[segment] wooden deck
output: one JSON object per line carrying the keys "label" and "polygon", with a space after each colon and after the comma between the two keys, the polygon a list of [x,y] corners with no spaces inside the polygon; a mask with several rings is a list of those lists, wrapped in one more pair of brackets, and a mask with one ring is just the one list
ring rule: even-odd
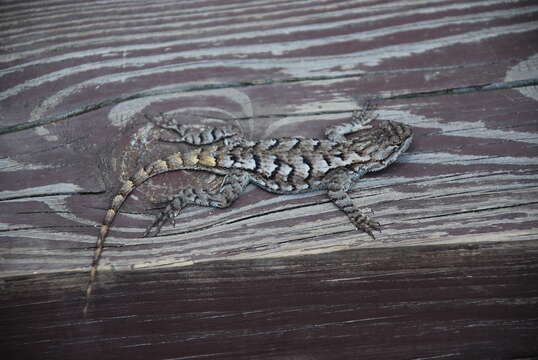
{"label": "wooden deck", "polygon": [[[99,1],[87,3],[65,1],[3,1],[0,6],[0,298],[1,358],[264,359],[389,359],[538,358],[538,40],[538,4],[531,0],[281,1]],[[321,192],[281,197],[252,187],[229,209],[188,208],[157,237],[140,237],[155,215],[155,204],[183,186],[218,184],[219,178],[205,173],[170,173],[154,178],[134,192],[117,218],[107,241],[88,319],[82,319],[83,295],[100,222],[119,183],[139,167],[170,152],[189,148],[157,141],[160,133],[143,115],[167,112],[187,124],[232,124],[251,140],[288,135],[319,137],[327,126],[348,120],[359,101],[369,98],[379,104],[379,118],[406,122],[416,133],[410,149],[390,168],[363,178],[351,194],[358,205],[371,208],[384,229],[375,242],[356,230]]]}

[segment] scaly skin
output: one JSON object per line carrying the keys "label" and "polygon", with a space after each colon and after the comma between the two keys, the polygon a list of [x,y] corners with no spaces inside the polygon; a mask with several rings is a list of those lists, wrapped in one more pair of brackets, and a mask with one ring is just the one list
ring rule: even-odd
{"label": "scaly skin", "polygon": [[[356,228],[374,238],[373,231],[380,229],[380,224],[366,215],[354,205],[347,192],[352,184],[366,173],[381,170],[388,166],[403,152],[407,149],[412,139],[412,130],[408,125],[390,121],[380,121],[377,128],[367,124],[373,119],[370,115],[371,107],[367,106],[360,112],[355,112],[352,121],[326,129],[327,140],[292,137],[278,138],[253,142],[240,138],[232,128],[182,126],[163,116],[159,126],[172,132],[176,137],[164,139],[173,142],[181,142],[202,146],[186,153],[175,153],[163,159],[158,160],[139,170],[124,183],[113,199],[100,228],[86,292],[86,302],[83,312],[86,317],[106,236],[115,217],[125,200],[136,187],[152,177],[167,172],[181,170],[206,171],[225,176],[223,183],[218,190],[195,188],[181,189],[143,235],[157,235],[167,220],[173,220],[185,206],[194,205],[224,208],[233,203],[248,184],[252,183],[267,191],[280,194],[291,194],[324,189],[333,203],[347,215]],[[358,136],[347,140],[345,135],[356,132]],[[220,145],[213,144],[222,140]]]}

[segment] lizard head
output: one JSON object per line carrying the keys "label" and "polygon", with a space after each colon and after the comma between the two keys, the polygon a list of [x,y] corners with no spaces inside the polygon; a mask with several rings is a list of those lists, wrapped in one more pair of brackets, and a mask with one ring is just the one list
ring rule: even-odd
{"label": "lizard head", "polygon": [[376,147],[370,154],[372,160],[368,167],[368,171],[377,171],[383,169],[395,161],[401,153],[407,150],[412,140],[412,130],[410,126],[402,123],[390,121],[382,121],[377,129],[372,129],[376,134],[372,134],[375,141]]}

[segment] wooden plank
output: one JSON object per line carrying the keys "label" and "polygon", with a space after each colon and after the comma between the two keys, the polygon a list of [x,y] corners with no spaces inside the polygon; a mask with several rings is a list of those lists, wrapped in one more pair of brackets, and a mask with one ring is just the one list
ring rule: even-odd
{"label": "wooden plank", "polygon": [[437,246],[396,249],[366,249],[299,257],[217,262],[176,269],[127,272],[108,272],[102,277],[87,322],[79,319],[83,300],[81,287],[87,277],[85,273],[61,273],[5,278],[2,284],[0,316],[0,353],[3,358],[83,358],[181,359],[216,358],[220,359],[347,358],[377,359],[441,358],[446,359],[477,358],[535,358],[537,353],[538,320],[536,316],[538,293],[535,285],[538,280],[538,240],[512,243]]}
{"label": "wooden plank", "polygon": [[[159,1],[150,3],[119,0],[81,3],[65,0],[46,1],[3,1],[0,5],[0,313],[0,358],[246,358],[250,359],[315,358],[536,358],[537,203],[538,81],[538,6],[535,1],[477,0],[348,0]],[[142,165],[179,148],[157,141],[160,134],[142,114],[168,112],[187,124],[233,124],[252,140],[284,135],[321,136],[325,127],[346,120],[364,97],[380,103],[379,117],[412,124],[416,135],[410,150],[386,171],[364,177],[351,192],[355,202],[373,210],[384,229],[375,242],[354,230],[347,220],[321,193],[277,197],[252,187],[227,210],[189,208],[179,216],[176,228],[166,227],[160,237],[139,238],[156,212],[151,202],[173,195],[178,187],[218,184],[218,177],[202,173],[175,173],[156,177],[133,193],[118,217],[107,243],[88,320],[81,319],[83,296],[99,224],[120,181]]]}
{"label": "wooden plank", "polygon": [[[189,208],[178,219],[179,226],[151,239],[138,237],[152,220],[151,202],[173,194],[179,186],[216,183],[218,178],[204,174],[167,174],[141,187],[128,202],[114,225],[103,260],[103,269],[146,268],[185,265],[210,260],[286,256],[346,249],[468,242],[536,239],[536,132],[536,48],[530,40],[536,35],[538,6],[531,1],[400,1],[385,5],[381,2],[281,2],[263,1],[251,2],[190,2],[185,9],[170,1],[154,5],[124,3],[75,5],[62,1],[37,11],[40,6],[5,4],[0,102],[2,113],[0,220],[2,224],[2,276],[87,269],[99,224],[118,183],[141,165],[178,148],[156,141],[159,134],[141,115],[165,111],[188,123],[233,123],[252,139],[286,135],[321,136],[325,126],[348,119],[358,97],[376,97],[380,103],[380,118],[409,122],[417,135],[410,150],[395,166],[358,183],[352,195],[359,205],[373,209],[384,230],[375,243],[355,231],[344,216],[319,192],[296,196],[275,196],[252,188],[228,210]],[[40,14],[28,18],[29,10]]]}

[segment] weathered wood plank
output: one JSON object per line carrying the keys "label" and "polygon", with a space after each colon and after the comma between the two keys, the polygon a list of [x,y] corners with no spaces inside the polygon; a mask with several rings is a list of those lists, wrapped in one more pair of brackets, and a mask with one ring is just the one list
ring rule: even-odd
{"label": "weathered wood plank", "polygon": [[[537,276],[538,144],[538,6],[535,1],[478,0],[349,0],[170,1],[3,1],[0,5],[0,295],[0,358],[243,358],[254,359],[311,358],[529,358],[537,355],[536,286]],[[372,208],[384,229],[376,242],[368,242],[321,193],[280,197],[252,188],[227,210],[189,208],[179,218],[177,228],[167,227],[161,237],[139,238],[153,216],[151,201],[173,194],[178,187],[219,182],[215,175],[186,173],[161,175],[140,187],[126,203],[108,238],[88,321],[81,320],[83,293],[99,224],[118,183],[137,167],[178,148],[158,141],[159,132],[143,118],[144,113],[168,112],[186,123],[233,124],[252,140],[284,135],[320,136],[326,126],[348,119],[359,99],[373,97],[380,104],[379,117],[411,123],[417,135],[408,153],[386,171],[368,176],[356,185],[352,196],[359,205]]]}
{"label": "weathered wood plank", "polygon": [[183,9],[173,1],[154,5],[130,2],[79,4],[5,4],[2,21],[1,92],[0,216],[2,243],[2,277],[37,272],[82,270],[89,265],[98,225],[116,185],[138,166],[177,148],[156,141],[158,132],[142,118],[142,113],[165,111],[188,123],[234,123],[251,139],[285,135],[321,136],[323,127],[347,119],[356,105],[354,98],[373,96],[381,100],[380,117],[410,123],[417,134],[409,153],[391,168],[358,182],[353,196],[359,205],[372,208],[384,227],[376,243],[355,231],[344,216],[318,192],[297,196],[275,196],[252,188],[228,210],[190,208],[180,216],[177,229],[167,228],[162,236],[146,239],[138,238],[152,218],[150,200],[173,194],[176,187],[219,180],[206,174],[167,174],[141,187],[128,202],[114,227],[103,258],[103,269],[175,266],[210,260],[284,256],[358,248],[487,241],[536,239],[537,95],[536,45],[530,41],[537,33],[538,6],[531,1],[400,1],[387,4],[373,1],[307,1],[293,2],[258,1],[252,2],[188,2]]}
{"label": "weathered wood plank", "polygon": [[[537,159],[534,153],[536,138],[534,101],[525,100],[510,90],[489,93],[487,98],[480,93],[458,96],[439,97],[395,103],[381,107],[381,118],[402,120],[415,126],[416,138],[409,152],[396,164],[382,173],[369,176],[357,184],[353,196],[360,205],[373,208],[384,229],[377,242],[365,242],[366,237],[356,232],[341,213],[320,193],[310,193],[298,196],[275,196],[253,188],[228,210],[191,208],[179,217],[177,229],[167,228],[163,236],[147,239],[138,237],[151,221],[151,213],[141,214],[150,207],[150,198],[173,194],[175,186],[209,181],[217,178],[197,175],[182,176],[165,175],[142,187],[125,206],[126,213],[118,218],[107,244],[118,248],[107,249],[103,265],[118,267],[131,266],[138,267],[176,265],[222,258],[273,256],[330,251],[346,248],[528,239],[536,238]],[[103,150],[102,159],[113,171],[94,165],[96,157],[51,157],[50,153],[63,152],[56,148],[29,156],[18,156],[18,160],[44,169],[9,171],[12,167],[7,166],[3,176],[10,185],[21,189],[3,191],[2,218],[6,231],[2,233],[9,250],[5,257],[5,275],[36,271],[79,269],[87,266],[96,234],[95,224],[99,222],[120,177],[125,178],[135,167],[173,149],[170,145],[155,144],[155,131],[146,130],[148,135],[144,136],[146,124],[141,124],[110,151]],[[288,134],[319,135],[328,118],[346,119],[342,114],[258,120],[255,132],[260,137]],[[515,96],[522,111],[483,111],[495,107],[495,100]],[[97,140],[100,131],[90,139],[78,140],[85,143]],[[74,183],[62,182],[62,178],[75,179]],[[107,185],[103,185],[98,176],[106,177]],[[35,175],[27,178],[28,170]],[[54,164],[57,158],[64,164]],[[510,123],[504,120],[511,115]]]}
{"label": "weathered wood plank", "polygon": [[86,279],[86,273],[62,273],[6,278],[2,282],[0,317],[0,353],[3,358],[31,359],[56,358],[108,359],[128,357],[134,359],[207,358],[230,359],[336,358],[340,359],[465,358],[534,358],[538,352],[536,341],[538,325],[536,315],[538,292],[535,285],[538,280],[538,241],[498,244],[455,245],[398,249],[364,249],[311,256],[219,262],[169,270],[144,270],[133,272],[106,272],[95,294],[96,306],[87,321],[80,320],[80,310],[83,303],[81,285]]}

